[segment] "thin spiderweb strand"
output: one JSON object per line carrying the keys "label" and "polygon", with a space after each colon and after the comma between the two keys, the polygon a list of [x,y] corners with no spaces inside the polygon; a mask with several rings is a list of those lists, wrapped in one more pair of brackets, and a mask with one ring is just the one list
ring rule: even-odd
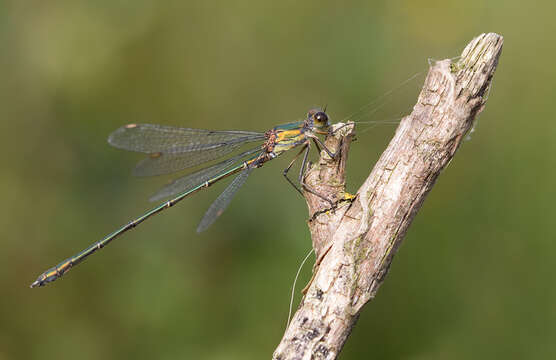
{"label": "thin spiderweb strand", "polygon": [[313,251],[312,247],[311,249],[307,254],[301,263],[297,271],[293,284],[292,288],[291,293],[289,308],[288,318],[287,322],[286,329],[288,328],[290,323],[293,305],[296,283],[300,274],[301,271],[305,263],[313,252]]}
{"label": "thin spiderweb strand", "polygon": [[[362,118],[373,114],[381,108],[387,104],[390,99],[390,95],[404,86],[408,83],[413,80],[425,71],[420,71],[411,76],[407,79],[394,88],[388,91],[382,95],[363,106],[358,110],[350,115],[341,120],[341,122],[352,121],[357,122],[357,120]],[[375,107],[371,109],[374,105]]]}

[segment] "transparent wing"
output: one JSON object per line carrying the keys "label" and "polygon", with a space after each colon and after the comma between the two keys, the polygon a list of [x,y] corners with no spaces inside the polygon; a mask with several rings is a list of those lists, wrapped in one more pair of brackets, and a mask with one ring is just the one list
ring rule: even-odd
{"label": "transparent wing", "polygon": [[245,143],[264,140],[264,133],[241,131],[213,131],[200,129],[178,128],[160,125],[142,124],[132,124],[120,128],[109,136],[108,141],[114,147],[132,151],[148,153],[150,156],[139,162],[134,170],[134,176],[153,176],[172,173],[220,158],[236,150]]}
{"label": "transparent wing", "polygon": [[256,147],[256,148],[246,151],[231,158],[183,177],[176,179],[162,188],[150,198],[150,201],[157,201],[177,194],[190,189],[211,179],[232,166],[238,163],[247,156],[252,155],[261,151],[260,147]]}
{"label": "transparent wing", "polygon": [[218,148],[214,148],[209,150],[189,153],[173,154],[158,153],[152,154],[148,157],[140,161],[136,166],[133,172],[134,176],[153,176],[172,173],[208,162],[229,154],[243,145],[242,143],[232,143]]}
{"label": "transparent wing", "polygon": [[259,132],[237,131],[215,131],[200,129],[180,128],[168,126],[149,124],[131,124],[122,127],[113,132],[108,139],[109,144],[117,148],[138,152],[151,154],[160,152],[167,154],[173,154],[190,152],[203,151],[221,147],[231,143],[255,141],[264,139],[264,134]]}
{"label": "transparent wing", "polygon": [[228,186],[218,197],[211,205],[205,214],[198,226],[197,231],[199,233],[206,230],[209,226],[213,224],[216,219],[221,215],[228,206],[236,193],[239,189],[245,182],[248,176],[253,169],[252,168],[248,168],[242,171]]}

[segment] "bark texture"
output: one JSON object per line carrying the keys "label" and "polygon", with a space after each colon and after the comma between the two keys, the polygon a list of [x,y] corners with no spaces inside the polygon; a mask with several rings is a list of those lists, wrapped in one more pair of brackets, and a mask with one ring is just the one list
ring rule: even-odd
{"label": "bark texture", "polygon": [[345,192],[345,165],[354,128],[353,124],[336,124],[335,128],[343,127],[325,140],[331,150],[341,148],[341,154],[332,160],[323,150],[319,162],[311,167],[306,176],[306,182],[318,192],[336,200],[334,208],[320,198],[305,192],[310,214],[309,226],[317,259],[313,271],[313,278],[307,287],[300,305],[273,356],[274,360],[299,359],[336,359],[350,333],[364,305],[373,298],[384,280],[394,256],[409,226],[440,173],[451,160],[466,134],[472,129],[475,117],[484,107],[502,48],[503,38],[499,35],[491,33],[481,35],[471,41],[458,59],[438,61],[432,64],[420,94],[411,114],[402,120],[392,140],[354,198]]}

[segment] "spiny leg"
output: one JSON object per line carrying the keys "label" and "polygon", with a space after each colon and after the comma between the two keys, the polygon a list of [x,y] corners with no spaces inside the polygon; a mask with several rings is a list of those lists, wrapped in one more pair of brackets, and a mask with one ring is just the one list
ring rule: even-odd
{"label": "spiny leg", "polygon": [[307,163],[308,156],[310,148],[310,143],[308,142],[306,146],[305,152],[300,169],[300,170],[298,178],[298,182],[301,183],[304,175],[306,171]]}
{"label": "spiny leg", "polygon": [[[308,151],[309,149],[307,145],[304,145],[299,152],[295,156],[284,171],[283,170],[283,175],[288,182],[303,196],[303,192],[302,191],[287,175],[289,171],[295,162],[303,152],[304,150],[305,152],[303,163],[304,164],[306,160]],[[302,168],[303,170],[303,164],[302,166],[301,170]]]}
{"label": "spiny leg", "polygon": [[321,149],[317,141],[313,138],[314,139],[312,139],[317,149],[319,154],[320,154],[321,150]]}
{"label": "spiny leg", "polygon": [[306,146],[307,147],[302,164],[299,178],[299,182],[300,182],[302,187],[308,192],[324,200],[330,204],[331,208],[334,208],[334,202],[324,195],[319,193],[307,184],[305,182],[306,164],[307,158],[310,148],[310,142],[308,142]]}
{"label": "spiny leg", "polygon": [[342,141],[344,140],[340,140],[340,143],[337,151],[333,153],[317,136],[312,135],[308,135],[306,136],[311,137],[319,149],[320,152],[319,144],[333,160],[339,154],[341,150]]}

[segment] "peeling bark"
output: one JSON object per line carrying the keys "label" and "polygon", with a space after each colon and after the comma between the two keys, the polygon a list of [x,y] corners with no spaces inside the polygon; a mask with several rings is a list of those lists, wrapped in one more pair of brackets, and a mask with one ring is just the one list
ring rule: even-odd
{"label": "peeling bark", "polygon": [[432,64],[420,94],[411,114],[402,120],[393,138],[354,198],[345,193],[345,166],[351,140],[354,133],[354,124],[336,124],[334,128],[342,128],[326,138],[326,144],[333,151],[341,147],[341,153],[333,160],[323,150],[318,164],[312,165],[306,176],[307,184],[336,202],[335,207],[310,193],[305,193],[310,215],[309,226],[317,259],[313,271],[313,278],[307,287],[300,305],[273,356],[274,360],[299,359],[336,359],[350,333],[364,305],[373,298],[384,280],[396,252],[409,226],[440,173],[452,159],[462,140],[473,126],[476,116],[484,107],[503,44],[503,37],[490,33],[481,35],[471,41],[457,60],[443,60]]}

